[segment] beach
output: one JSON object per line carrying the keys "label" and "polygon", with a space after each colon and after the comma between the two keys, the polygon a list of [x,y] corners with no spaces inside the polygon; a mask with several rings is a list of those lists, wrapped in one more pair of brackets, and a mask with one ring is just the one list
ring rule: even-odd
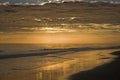
{"label": "beach", "polygon": [[[0,80],[75,80],[80,80],[82,79],[78,77],[85,77],[81,75],[81,74],[85,72],[82,71],[86,71],[86,73],[87,74],[87,70],[91,70],[97,67],[107,65],[105,64],[110,64],[116,60],[118,56],[113,54],[110,53],[112,53],[120,50],[118,45],[118,47],[101,47],[96,49],[92,48],[77,48],[77,51],[76,48],[68,49],[70,48],[66,49],[70,51],[61,52],[61,49],[59,49],[60,53],[50,54],[49,53],[43,56],[44,55],[38,56],[30,56],[8,58],[0,59]],[[115,69],[117,69],[116,67],[118,66],[114,65]],[[88,80],[90,76],[88,74],[88,78]],[[87,75],[86,76],[85,78],[86,80]],[[84,80],[84,78],[82,78],[83,80]],[[97,79],[92,79],[95,80]],[[51,53],[53,53],[52,51]],[[101,67],[100,69],[102,69]],[[56,53],[56,50],[55,51]],[[80,76],[79,74],[80,73]],[[91,75],[92,77],[92,74]],[[77,75],[79,76],[76,76]]]}
{"label": "beach", "polygon": [[120,67],[119,69],[120,65],[120,51],[116,51],[111,53],[113,55],[117,55],[117,57],[112,61],[106,64],[96,67],[93,69],[89,70],[74,74],[75,75],[70,75],[72,76],[68,79],[70,80],[119,80],[120,78]]}

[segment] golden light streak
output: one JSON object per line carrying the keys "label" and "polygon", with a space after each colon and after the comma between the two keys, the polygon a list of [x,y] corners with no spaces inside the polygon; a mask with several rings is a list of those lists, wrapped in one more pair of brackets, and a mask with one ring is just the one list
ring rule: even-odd
{"label": "golden light streak", "polygon": [[118,35],[114,36],[116,35],[112,36],[114,35],[100,35],[90,34],[70,33],[49,33],[37,34],[33,34],[29,33],[31,34],[14,34],[0,35],[0,43],[25,43],[40,44],[59,44],[57,43],[63,44],[61,43],[66,44],[71,44],[69,43],[74,44],[118,44],[120,43],[119,41],[120,39]]}
{"label": "golden light streak", "polygon": [[27,28],[25,27],[21,29],[26,30],[31,30],[35,33],[55,33],[68,32],[76,32],[76,30],[72,29],[65,28],[51,27],[41,27]]}

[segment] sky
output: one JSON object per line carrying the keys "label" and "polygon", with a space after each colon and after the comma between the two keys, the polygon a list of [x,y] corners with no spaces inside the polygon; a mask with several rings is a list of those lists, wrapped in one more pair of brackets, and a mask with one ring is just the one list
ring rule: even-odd
{"label": "sky", "polygon": [[[9,33],[5,31],[3,31],[5,32],[0,34],[1,39],[0,37],[0,43],[20,43],[25,44],[23,43],[38,44],[53,44],[60,43],[69,44],[67,43],[72,44],[70,43],[75,44],[119,44],[120,42],[119,43],[120,38],[119,36],[119,32],[116,32],[115,34],[116,28],[114,31],[114,27],[112,31],[110,30],[98,30],[100,29],[95,30],[91,29],[87,30],[86,29],[81,31],[79,29],[75,29],[59,28],[48,27],[38,28],[33,27],[35,28],[24,28],[24,29],[28,29],[29,32],[25,32],[20,30],[19,32],[9,32]],[[30,30],[32,29],[32,31]]]}
{"label": "sky", "polygon": [[[86,29],[86,25],[81,26],[81,25],[76,28],[72,27],[74,28],[62,27],[64,28],[58,27],[27,27],[9,27],[11,26],[5,27],[0,27],[0,43],[47,43],[54,44],[59,42],[60,43],[71,43],[88,44],[94,43],[105,44],[120,44],[120,39],[119,35],[120,31],[119,25],[114,26],[116,25],[105,24],[101,25],[102,24],[92,24],[91,23],[92,27],[88,26],[89,28]],[[37,0],[0,0],[0,2],[9,1],[13,3],[16,2],[27,2],[27,1],[31,2],[35,2]],[[62,24],[65,26],[69,26],[69,24]]]}
{"label": "sky", "polygon": [[[8,1],[12,4],[20,2],[31,2],[29,3],[33,2],[33,3],[37,1],[38,0],[0,0],[0,2],[8,2]],[[98,1],[120,1],[120,0],[95,0]],[[90,0],[83,0],[86,1],[92,1]],[[48,0],[43,0],[46,1]]]}

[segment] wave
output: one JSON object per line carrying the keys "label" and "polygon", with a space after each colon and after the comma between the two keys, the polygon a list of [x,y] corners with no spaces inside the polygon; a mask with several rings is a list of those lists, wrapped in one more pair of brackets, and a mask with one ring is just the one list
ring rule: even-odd
{"label": "wave", "polygon": [[[49,54],[59,54],[59,55],[64,55],[64,54],[67,54],[67,51],[70,54],[70,51],[72,54],[73,52],[79,52],[79,51],[90,51],[90,50],[120,49],[120,46],[111,46],[111,47],[84,47],[84,48],[65,48],[65,49],[40,49],[40,50],[31,50],[29,51],[30,53],[26,53],[26,54],[25,53],[21,53],[21,54],[7,54],[7,55],[4,55],[4,54],[0,55],[0,59],[20,58],[20,57],[30,57],[30,56],[45,56],[45,55],[49,55]],[[65,53],[64,52],[65,52]],[[64,53],[64,54],[63,54]]]}

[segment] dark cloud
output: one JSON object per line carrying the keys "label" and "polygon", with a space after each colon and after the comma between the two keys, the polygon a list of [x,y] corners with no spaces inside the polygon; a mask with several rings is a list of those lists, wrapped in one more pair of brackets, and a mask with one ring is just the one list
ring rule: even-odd
{"label": "dark cloud", "polygon": [[38,0],[0,0],[0,2],[10,2],[12,4],[22,2],[36,2]]}

